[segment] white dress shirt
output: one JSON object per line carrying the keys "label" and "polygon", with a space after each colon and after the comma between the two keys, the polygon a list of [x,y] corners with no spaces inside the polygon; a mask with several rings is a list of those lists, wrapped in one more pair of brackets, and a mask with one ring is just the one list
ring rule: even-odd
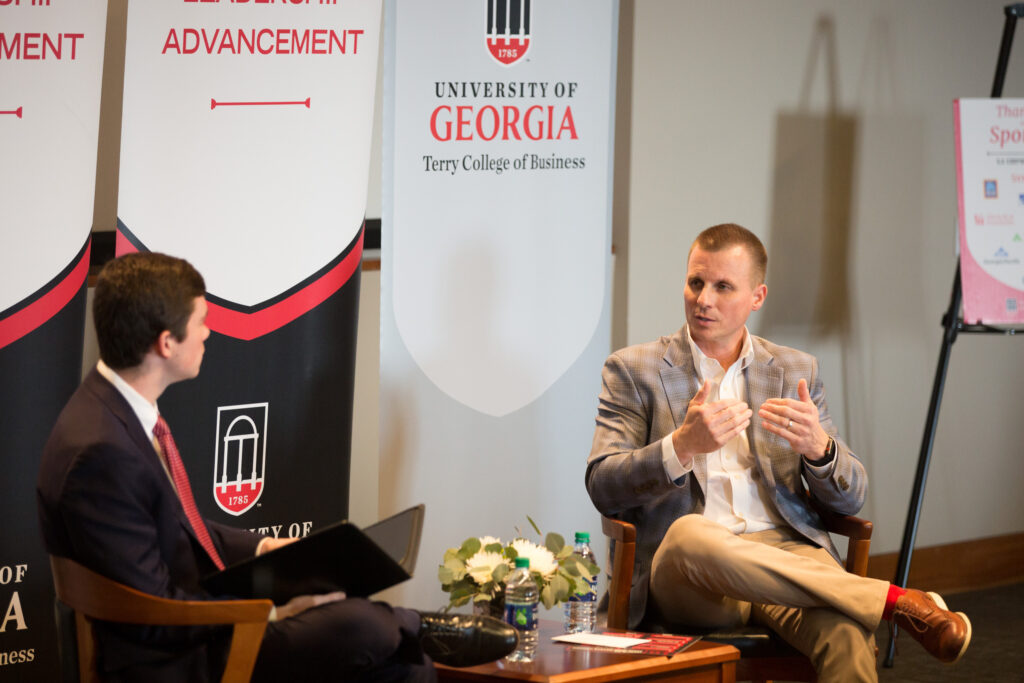
{"label": "white dress shirt", "polygon": [[[707,483],[704,516],[724,526],[734,533],[750,533],[787,525],[772,503],[756,465],[754,456],[750,449],[747,431],[745,430],[717,450],[695,456],[706,458]],[[728,369],[723,369],[718,361],[705,355],[694,342],[687,329],[687,340],[691,350],[697,377],[701,384],[706,380],[710,382],[710,391],[706,403],[733,398],[743,401],[747,401],[746,384],[744,371],[755,358],[748,330],[744,329],[743,343],[739,357]],[[684,467],[676,456],[671,433],[662,440],[663,463],[667,477],[681,485],[683,477],[692,470],[692,463]],[[813,467],[804,459],[805,465],[816,477],[829,476],[835,460],[821,467]],[[755,413],[752,419],[759,419],[756,414],[757,406],[751,406]]]}
{"label": "white dress shirt", "polygon": [[175,491],[177,490],[158,443],[153,433],[159,417],[159,412],[157,406],[144,397],[117,373],[103,362],[99,360],[96,367],[98,372],[114,386],[125,399],[138,419],[144,431],[149,437],[154,448],[160,456],[160,461]]}

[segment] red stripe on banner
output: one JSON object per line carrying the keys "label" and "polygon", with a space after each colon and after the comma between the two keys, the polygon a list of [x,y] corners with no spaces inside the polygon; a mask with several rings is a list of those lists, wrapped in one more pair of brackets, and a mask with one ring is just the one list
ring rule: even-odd
{"label": "red stripe on banner", "polygon": [[119,228],[116,232],[115,241],[115,253],[117,257],[125,254],[138,252],[137,248],[124,234]]}
{"label": "red stripe on banner", "polygon": [[313,282],[280,302],[261,310],[249,313],[235,311],[208,301],[207,327],[224,335],[247,341],[260,337],[284,326],[319,305],[347,283],[361,262],[364,232],[360,230],[360,235],[352,250],[340,263]]}
{"label": "red stripe on banner", "polygon": [[[279,329],[319,305],[346,284],[361,262],[365,230],[360,230],[359,237],[349,254],[333,268],[311,283],[279,302],[257,311],[249,312],[236,311],[208,300],[207,326],[218,333],[245,341],[249,341]],[[116,252],[118,256],[139,251],[135,244],[119,229],[116,234]]]}
{"label": "red stripe on banner", "polygon": [[3,348],[30,333],[51,319],[65,307],[78,292],[86,278],[89,268],[91,245],[91,240],[79,261],[67,276],[37,300],[6,318],[0,321],[0,348]]}

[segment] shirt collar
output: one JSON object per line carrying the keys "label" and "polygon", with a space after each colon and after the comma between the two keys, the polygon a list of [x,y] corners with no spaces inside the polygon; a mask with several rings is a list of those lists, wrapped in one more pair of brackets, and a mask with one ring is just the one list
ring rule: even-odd
{"label": "shirt collar", "polygon": [[125,399],[137,417],[145,433],[151,437],[159,416],[159,412],[157,406],[146,399],[116,372],[108,366],[100,359],[97,364],[97,371],[112,384]]}
{"label": "shirt collar", "polygon": [[[705,376],[703,369],[708,361],[718,364],[716,360],[709,357],[698,347],[692,338],[688,326],[686,332],[686,338],[691,350],[695,370],[700,381],[704,382]],[[744,326],[744,331],[743,342],[739,356],[736,362],[739,364],[738,371],[744,370],[754,361],[754,352],[748,329]],[[728,368],[723,368],[723,371],[728,372]]]}

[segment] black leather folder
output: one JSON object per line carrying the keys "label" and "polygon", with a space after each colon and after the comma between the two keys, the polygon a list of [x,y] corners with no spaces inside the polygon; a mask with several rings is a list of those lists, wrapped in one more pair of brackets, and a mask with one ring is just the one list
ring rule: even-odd
{"label": "black leather folder", "polygon": [[237,563],[203,578],[200,584],[213,595],[241,598],[268,598],[279,605],[298,595],[313,595],[341,590],[354,597],[366,597],[404,581],[412,576],[418,552],[425,508],[420,504],[363,529],[348,521],[342,521],[323,528],[289,545]]}

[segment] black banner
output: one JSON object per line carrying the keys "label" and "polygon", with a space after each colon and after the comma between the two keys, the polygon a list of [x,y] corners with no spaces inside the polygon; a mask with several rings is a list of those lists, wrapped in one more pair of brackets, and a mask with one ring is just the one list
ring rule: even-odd
{"label": "black banner", "polygon": [[0,681],[53,681],[58,678],[59,664],[54,616],[54,596],[48,560],[38,526],[35,498],[36,482],[42,449],[59,413],[80,381],[89,247],[88,241],[70,265],[35,295],[0,314],[0,335],[10,342],[0,348],[0,473],[0,514],[5,523],[0,526]]}
{"label": "black banner", "polygon": [[[169,422],[187,468],[200,512],[224,523],[277,536],[303,536],[325,524],[348,517],[351,429],[363,230],[359,232],[351,246],[321,270],[280,296],[254,307],[238,306],[208,294],[210,333],[199,378],[170,386],[159,400],[160,411]],[[143,247],[122,224],[120,238],[126,249]]]}

